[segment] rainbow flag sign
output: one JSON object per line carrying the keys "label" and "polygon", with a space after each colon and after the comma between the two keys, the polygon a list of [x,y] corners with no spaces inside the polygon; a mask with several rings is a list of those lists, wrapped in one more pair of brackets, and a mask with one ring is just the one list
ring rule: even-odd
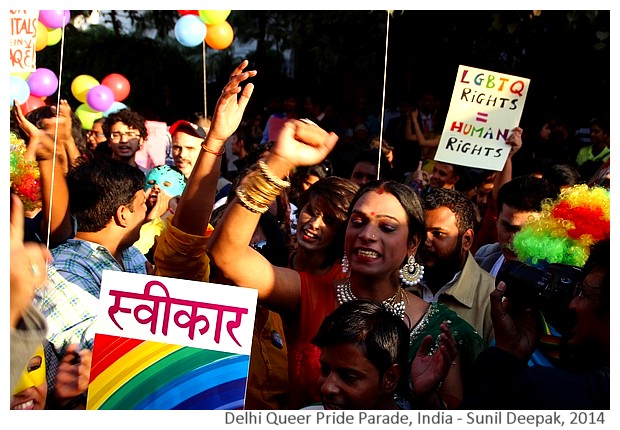
{"label": "rainbow flag sign", "polygon": [[94,328],[95,332],[87,409],[126,410],[227,410],[243,408],[246,388],[257,298],[256,290],[232,286],[104,270],[99,303],[99,311]]}

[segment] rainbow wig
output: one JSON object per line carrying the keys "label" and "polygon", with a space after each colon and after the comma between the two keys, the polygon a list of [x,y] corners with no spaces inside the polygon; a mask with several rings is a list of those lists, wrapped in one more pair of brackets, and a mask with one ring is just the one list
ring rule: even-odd
{"label": "rainbow wig", "polygon": [[542,210],[540,218],[529,222],[514,236],[513,248],[519,260],[533,266],[544,268],[549,264],[554,263],[583,267],[589,256],[590,248],[594,243],[606,238],[610,237],[610,194],[608,190],[600,186],[590,187],[584,184],[579,184],[565,190],[555,199],[546,199],[542,205]]}
{"label": "rainbow wig", "polygon": [[27,161],[24,156],[26,149],[26,145],[23,139],[20,139],[14,132],[10,132],[10,185],[11,191],[19,197],[23,204],[25,211],[31,211],[41,207],[41,194],[40,173],[37,161]]}

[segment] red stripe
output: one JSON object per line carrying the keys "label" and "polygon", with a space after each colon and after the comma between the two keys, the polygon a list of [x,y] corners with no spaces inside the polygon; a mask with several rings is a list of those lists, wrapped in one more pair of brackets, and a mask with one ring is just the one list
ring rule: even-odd
{"label": "red stripe", "polygon": [[145,341],[138,339],[133,339],[102,334],[96,334],[93,348],[92,365],[90,375],[91,382],[117,360]]}

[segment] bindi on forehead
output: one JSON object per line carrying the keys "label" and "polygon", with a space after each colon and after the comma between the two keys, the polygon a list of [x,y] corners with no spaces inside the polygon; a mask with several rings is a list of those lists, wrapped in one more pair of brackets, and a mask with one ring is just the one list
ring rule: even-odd
{"label": "bindi on forehead", "polygon": [[370,212],[370,216],[374,216],[375,214],[375,212]]}

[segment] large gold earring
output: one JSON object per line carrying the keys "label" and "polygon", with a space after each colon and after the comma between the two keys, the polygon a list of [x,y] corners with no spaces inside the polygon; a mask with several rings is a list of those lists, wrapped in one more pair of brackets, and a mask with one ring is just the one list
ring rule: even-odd
{"label": "large gold earring", "polygon": [[402,283],[409,287],[413,286],[417,284],[422,280],[424,272],[424,267],[416,262],[413,253],[408,258],[406,264],[400,269],[400,273],[399,277]]}

